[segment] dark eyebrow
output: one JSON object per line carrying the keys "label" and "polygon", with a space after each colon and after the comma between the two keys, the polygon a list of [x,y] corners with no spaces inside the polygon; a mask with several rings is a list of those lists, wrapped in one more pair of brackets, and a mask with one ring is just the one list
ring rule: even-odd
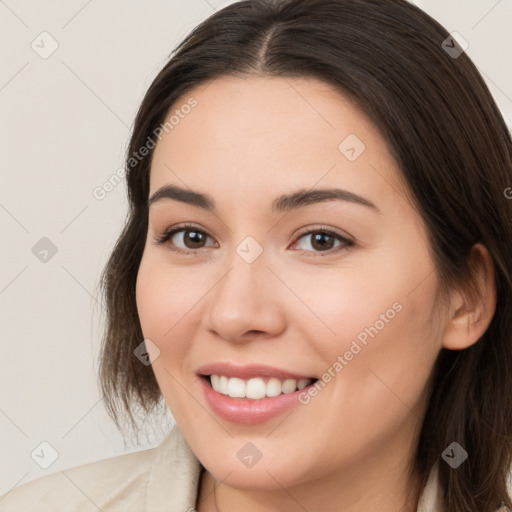
{"label": "dark eyebrow", "polygon": [[[311,204],[334,200],[338,200],[345,201],[366,206],[380,212],[379,208],[370,200],[349,191],[337,188],[327,188],[329,189],[300,190],[296,192],[279,196],[273,201],[272,208],[272,212],[284,212],[303,207]],[[163,199],[172,199],[210,211],[216,211],[214,199],[209,195],[182,188],[175,185],[164,185],[152,195],[148,202],[149,206]]]}

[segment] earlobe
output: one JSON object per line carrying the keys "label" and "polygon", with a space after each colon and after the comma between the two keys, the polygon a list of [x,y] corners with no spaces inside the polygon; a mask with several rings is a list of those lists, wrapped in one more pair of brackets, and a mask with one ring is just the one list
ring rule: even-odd
{"label": "earlobe", "polygon": [[457,292],[443,333],[443,347],[450,350],[461,350],[467,348],[477,342],[485,332],[490,324],[496,310],[497,294],[495,283],[494,263],[486,247],[479,242],[473,246],[470,258],[473,271],[473,282],[468,284],[465,288],[466,292]]}

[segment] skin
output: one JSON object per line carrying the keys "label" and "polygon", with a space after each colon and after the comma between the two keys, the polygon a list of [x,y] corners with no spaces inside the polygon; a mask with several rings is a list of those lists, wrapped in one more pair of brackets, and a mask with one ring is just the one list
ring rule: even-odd
{"label": "skin", "polygon": [[[193,96],[199,104],[156,145],[151,168],[150,196],[165,184],[174,184],[212,195],[217,205],[217,214],[168,198],[150,205],[148,234],[137,280],[137,304],[143,332],[161,351],[152,366],[163,396],[191,448],[206,469],[201,480],[197,511],[215,510],[212,488],[215,481],[218,511],[354,511],[368,510],[414,512],[421,492],[416,476],[407,473],[426,408],[426,383],[440,348],[463,349],[477,341],[492,319],[496,299],[491,258],[483,245],[474,246],[480,296],[474,301],[457,292],[441,316],[436,314],[436,292],[439,285],[422,219],[403,194],[399,170],[374,124],[345,97],[323,82],[312,79],[252,78],[224,77],[193,89],[176,102],[173,111]],[[403,307],[312,400],[262,424],[246,426],[222,420],[208,407],[195,371],[206,363],[228,361],[236,365],[265,364],[308,375],[322,376],[349,347],[357,335],[398,302]],[[352,202],[330,201],[314,204],[286,213],[273,213],[270,206],[275,197],[301,189],[341,187],[371,200],[379,211]],[[162,246],[154,242],[167,228],[188,221],[208,235],[200,245],[179,233]],[[321,231],[323,226],[355,242],[339,251],[340,240],[321,250],[310,235],[298,237],[302,228]],[[236,247],[250,235],[264,248],[262,254],[250,265],[236,253]],[[367,147],[355,161],[349,161],[337,147],[350,134],[355,134]],[[249,440],[263,456],[251,469],[243,466],[236,454]],[[190,251],[189,255],[174,253],[172,247]]]}

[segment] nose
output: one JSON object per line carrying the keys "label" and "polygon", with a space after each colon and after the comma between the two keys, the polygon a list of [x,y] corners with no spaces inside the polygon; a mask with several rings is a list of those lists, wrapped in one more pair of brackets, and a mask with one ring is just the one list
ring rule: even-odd
{"label": "nose", "polygon": [[248,342],[256,337],[265,338],[277,336],[285,329],[284,299],[283,294],[286,288],[267,265],[268,263],[263,253],[255,261],[248,263],[234,251],[225,271],[208,296],[208,311],[205,317],[208,329],[222,338],[234,342]]}

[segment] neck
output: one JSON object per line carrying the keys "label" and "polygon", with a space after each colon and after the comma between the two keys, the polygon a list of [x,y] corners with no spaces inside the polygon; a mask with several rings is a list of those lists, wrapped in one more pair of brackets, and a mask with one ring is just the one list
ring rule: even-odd
{"label": "neck", "polygon": [[269,484],[275,487],[271,490],[254,490],[238,489],[218,481],[205,469],[202,474],[199,495],[196,507],[198,512],[233,512],[241,510],[245,512],[278,512],[284,510],[291,512],[317,511],[328,512],[359,512],[363,510],[377,510],[381,512],[416,512],[420,495],[422,491],[419,475],[408,476],[404,465],[397,464],[396,454],[389,464],[380,459],[380,463],[371,467],[363,462],[356,467],[304,484],[286,488],[282,487],[275,488],[278,479],[269,475]]}

